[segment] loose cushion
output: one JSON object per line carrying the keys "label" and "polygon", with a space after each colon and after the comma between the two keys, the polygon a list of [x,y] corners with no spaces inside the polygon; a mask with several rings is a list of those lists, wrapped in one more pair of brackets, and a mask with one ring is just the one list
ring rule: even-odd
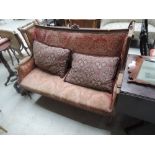
{"label": "loose cushion", "polygon": [[67,82],[64,82],[64,80],[58,76],[50,74],[39,69],[40,68],[35,68],[24,78],[20,84],[22,87],[26,89],[52,98],[81,108],[103,114],[106,112],[111,112],[113,107],[113,102],[112,104],[113,96],[111,93],[99,91],[79,86],[71,84]]}
{"label": "loose cushion", "polygon": [[118,64],[119,58],[117,57],[99,57],[86,55],[74,53],[72,57],[72,65],[71,69],[67,75],[65,79],[65,81],[70,82],[68,83],[76,84],[82,86],[93,88],[99,90],[107,91],[112,92],[113,86],[113,81],[117,67],[117,62]]}
{"label": "loose cushion", "polygon": [[69,59],[70,54],[70,50],[69,49],[65,49],[61,48],[53,47],[46,45],[37,41],[34,41],[33,46],[33,50],[35,62],[36,66],[37,66],[42,69],[51,73],[52,74],[57,75],[61,77],[64,77],[65,73],[66,73]]}

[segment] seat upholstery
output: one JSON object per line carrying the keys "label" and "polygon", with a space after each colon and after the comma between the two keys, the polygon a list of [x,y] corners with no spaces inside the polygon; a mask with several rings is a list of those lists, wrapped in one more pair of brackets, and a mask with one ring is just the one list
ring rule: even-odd
{"label": "seat upholstery", "polygon": [[51,97],[55,99],[75,105],[75,106],[83,108],[88,110],[93,111],[100,113],[111,112],[112,110],[112,94],[105,92],[95,90],[75,85],[66,82],[65,83],[63,79],[58,76],[52,75],[43,71],[38,68],[35,68],[22,80],[21,85],[24,88],[28,90],[33,91],[37,93],[42,94],[48,97]]}

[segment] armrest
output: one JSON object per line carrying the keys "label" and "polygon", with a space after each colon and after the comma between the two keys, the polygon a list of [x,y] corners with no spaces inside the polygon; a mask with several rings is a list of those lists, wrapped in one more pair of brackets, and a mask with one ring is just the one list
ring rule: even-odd
{"label": "armrest", "polygon": [[34,59],[31,57],[26,57],[26,58],[22,60],[22,61],[19,65],[17,69],[18,71],[18,81],[19,83],[32,71],[35,67]]}
{"label": "armrest", "polygon": [[120,72],[118,75],[116,82],[116,85],[117,89],[120,89],[122,84],[123,78],[123,72]]}
{"label": "armrest", "polygon": [[111,108],[113,109],[113,107],[115,103],[117,95],[121,92],[120,91],[123,79],[123,72],[119,72],[121,73],[118,73],[114,87],[113,91],[112,104]]}

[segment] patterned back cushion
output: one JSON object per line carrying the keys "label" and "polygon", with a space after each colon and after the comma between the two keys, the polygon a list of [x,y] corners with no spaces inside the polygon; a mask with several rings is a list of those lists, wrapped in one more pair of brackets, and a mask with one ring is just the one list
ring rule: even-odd
{"label": "patterned back cushion", "polygon": [[93,88],[98,90],[102,90],[110,92],[112,92],[114,79],[119,59],[118,57],[99,57],[86,55],[73,53],[75,54],[72,55],[73,60],[72,61],[72,66],[69,72],[65,78],[65,81],[70,83],[75,84],[82,86]]}
{"label": "patterned back cushion", "polygon": [[31,36],[31,40],[36,40],[50,46],[58,47],[68,49],[75,52],[76,53],[92,55],[97,56],[109,56],[111,57],[116,56],[120,57],[120,55],[124,52],[123,50],[123,46],[126,40],[128,32],[128,29],[122,30],[113,30],[109,31],[103,30],[105,31],[99,30],[75,30],[59,28],[47,27],[36,25],[35,30],[30,33],[29,35]]}
{"label": "patterned back cushion", "polygon": [[59,48],[55,47],[51,47],[37,41],[34,41],[33,46],[33,50],[35,63],[38,67],[55,75],[57,75],[63,78],[66,73],[67,68],[70,54],[70,50],[66,49]]}

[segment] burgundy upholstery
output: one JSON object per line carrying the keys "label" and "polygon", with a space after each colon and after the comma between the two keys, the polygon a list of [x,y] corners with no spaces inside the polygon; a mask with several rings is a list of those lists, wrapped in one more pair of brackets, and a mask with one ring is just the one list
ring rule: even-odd
{"label": "burgundy upholstery", "polygon": [[51,46],[59,47],[69,49],[73,51],[74,52],[86,54],[104,56],[120,56],[122,49],[124,41],[127,35],[127,31],[118,32],[116,31],[112,32],[110,31],[105,33],[101,32],[99,34],[97,33],[69,31],[69,32],[61,30],[56,30],[50,29],[52,30],[44,29],[40,28],[42,27],[37,28],[37,26],[34,33],[32,33],[34,39]]}
{"label": "burgundy upholstery", "polygon": [[[124,64],[125,58],[127,54],[129,42],[128,35],[129,31],[128,29],[120,30],[113,30],[109,31],[99,30],[73,30],[66,28],[58,28],[39,26],[37,25],[31,29],[27,31],[28,39],[32,48],[33,44],[33,41],[36,40],[50,46],[69,49],[73,52],[76,53],[98,56],[119,57],[121,62],[120,65]],[[28,67],[32,69],[25,71],[24,68],[27,68],[28,65],[26,63],[20,67],[23,68],[19,74],[21,78],[20,84],[26,89],[57,99],[82,108],[96,112],[104,113],[105,112],[112,112],[116,96],[116,88],[115,86],[112,93],[100,91],[95,90],[75,85],[65,82],[61,78],[57,76],[51,75],[36,68],[33,69],[34,66],[29,62],[27,63],[31,65]],[[24,76],[20,75],[21,72]]]}
{"label": "burgundy upholstery", "polygon": [[96,30],[88,29],[72,30],[69,28],[46,27],[38,25],[34,25],[36,26],[26,31],[28,38],[31,51],[33,48],[33,41],[36,40],[48,45],[63,48],[69,49],[74,52],[79,53],[92,55],[101,56],[119,56],[120,58],[120,67],[123,68],[126,60],[127,51],[128,49],[129,41],[128,37],[129,31],[128,29],[118,30],[104,30],[94,29]]}

